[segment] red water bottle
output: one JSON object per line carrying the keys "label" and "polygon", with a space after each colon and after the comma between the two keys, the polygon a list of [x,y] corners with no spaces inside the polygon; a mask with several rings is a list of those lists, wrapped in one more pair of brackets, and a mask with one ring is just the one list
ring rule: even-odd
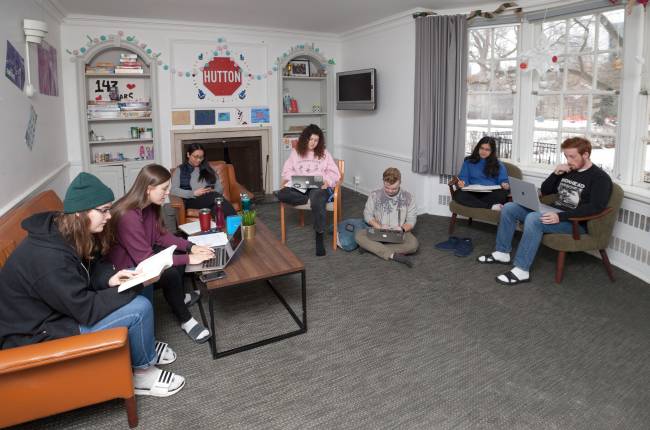
{"label": "red water bottle", "polygon": [[215,197],[215,219],[216,229],[219,231],[223,231],[225,228],[225,219],[223,209],[223,197]]}

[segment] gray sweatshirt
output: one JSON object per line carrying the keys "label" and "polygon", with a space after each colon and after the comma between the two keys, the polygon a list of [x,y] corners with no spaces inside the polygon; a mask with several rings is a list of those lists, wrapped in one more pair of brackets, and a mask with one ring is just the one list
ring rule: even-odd
{"label": "gray sweatshirt", "polygon": [[373,218],[381,224],[396,228],[404,224],[410,224],[415,226],[417,214],[414,195],[402,188],[395,196],[390,197],[385,193],[383,189],[376,190],[370,193],[364,209],[364,219],[367,223]]}
{"label": "gray sweatshirt", "polygon": [[[185,199],[195,198],[192,191],[205,187],[207,183],[199,178],[200,169],[196,166],[191,174],[190,181],[191,190],[185,190],[180,188],[180,167],[174,170],[171,180],[171,188],[170,193]],[[220,194],[223,194],[223,188],[217,172],[215,172],[217,178],[214,191]]]}

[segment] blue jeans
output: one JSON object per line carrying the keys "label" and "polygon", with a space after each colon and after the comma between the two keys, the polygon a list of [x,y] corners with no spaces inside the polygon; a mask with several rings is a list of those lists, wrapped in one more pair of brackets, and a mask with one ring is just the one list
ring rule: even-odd
{"label": "blue jeans", "polygon": [[[498,227],[496,243],[496,251],[510,253],[512,249],[512,241],[518,220],[523,223],[523,233],[514,261],[515,266],[525,271],[529,271],[539,247],[544,233],[572,234],[572,222],[566,221],[562,221],[556,224],[543,224],[540,219],[541,213],[532,211],[516,203],[510,202],[505,205],[501,211],[500,219]],[[580,226],[580,232],[585,233],[584,227]]]}
{"label": "blue jeans", "polygon": [[132,301],[116,310],[111,313],[93,325],[89,326],[80,325],[80,331],[82,334],[95,332],[116,327],[127,327],[128,333],[131,360],[133,368],[146,368],[156,363],[157,355],[155,350],[153,308],[150,301],[145,297],[138,295]]}

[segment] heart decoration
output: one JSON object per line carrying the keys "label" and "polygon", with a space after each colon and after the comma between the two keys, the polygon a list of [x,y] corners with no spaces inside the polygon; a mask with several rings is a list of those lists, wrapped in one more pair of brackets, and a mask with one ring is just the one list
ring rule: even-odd
{"label": "heart decoration", "polygon": [[103,96],[99,95],[95,97],[95,100],[98,101],[102,100],[102,97]]}
{"label": "heart decoration", "polygon": [[129,83],[126,85],[129,90],[133,90],[136,86],[136,85],[132,83]]}

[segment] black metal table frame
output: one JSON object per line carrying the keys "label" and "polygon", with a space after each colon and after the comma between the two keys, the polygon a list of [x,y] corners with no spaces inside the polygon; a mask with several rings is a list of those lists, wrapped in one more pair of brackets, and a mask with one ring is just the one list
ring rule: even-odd
{"label": "black metal table frame", "polygon": [[[211,290],[203,283],[199,281],[201,288],[201,296],[198,302],[199,309],[204,326],[208,325],[206,315],[203,307],[202,300],[206,294],[208,297],[208,304],[210,316],[210,320],[209,324],[211,336],[208,341],[213,359],[217,359],[259,347],[305,333],[307,332],[306,286],[306,274],[305,269],[298,271],[292,272],[266,279],[266,282],[275,295],[287,310],[300,329],[289,332],[220,352],[217,350],[214,308],[214,293],[222,288]],[[271,283],[271,279],[297,274],[301,274],[301,292],[302,314],[302,322],[298,317],[294,311],[284,298]],[[234,285],[224,288],[236,287],[239,285]],[[196,277],[193,277],[193,281],[196,281]]]}

